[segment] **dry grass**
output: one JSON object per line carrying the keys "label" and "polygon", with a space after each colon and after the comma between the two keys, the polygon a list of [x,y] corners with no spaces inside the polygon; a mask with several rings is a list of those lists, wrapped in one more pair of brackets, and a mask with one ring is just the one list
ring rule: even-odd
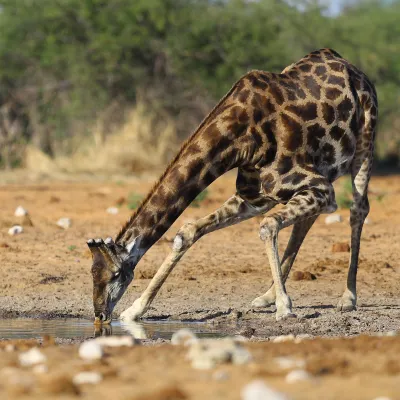
{"label": "dry grass", "polygon": [[[51,173],[57,171],[72,173],[83,172],[94,172],[101,171],[109,173],[119,173],[140,172],[160,167],[166,164],[168,160],[172,158],[179,145],[176,123],[171,116],[150,110],[140,101],[134,108],[126,112],[117,111],[125,122],[119,126],[115,123],[111,125],[110,120],[114,117],[112,108],[99,117],[94,127],[90,130],[91,134],[87,139],[77,138],[72,146],[75,150],[72,156],[57,156],[52,159],[36,148],[28,147],[26,151],[25,167],[29,170]],[[106,135],[108,130],[112,130],[112,134]],[[122,114],[126,114],[125,119]]]}

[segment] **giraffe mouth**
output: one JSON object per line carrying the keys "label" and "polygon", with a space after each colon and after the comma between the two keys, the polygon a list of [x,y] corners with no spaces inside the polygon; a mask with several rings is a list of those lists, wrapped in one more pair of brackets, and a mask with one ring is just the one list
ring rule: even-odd
{"label": "giraffe mouth", "polygon": [[99,313],[101,314],[95,315],[94,324],[95,325],[110,325],[111,323],[111,315],[108,315],[104,313]]}

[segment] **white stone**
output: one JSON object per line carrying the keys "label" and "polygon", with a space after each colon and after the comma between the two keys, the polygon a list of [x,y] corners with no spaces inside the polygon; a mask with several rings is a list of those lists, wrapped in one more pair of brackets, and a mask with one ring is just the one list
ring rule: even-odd
{"label": "white stone", "polygon": [[300,343],[305,340],[313,339],[313,336],[309,334],[300,334],[298,335],[297,335],[294,341],[296,344]]}
{"label": "white stone", "polygon": [[252,358],[250,353],[243,347],[241,343],[236,342],[230,338],[220,339],[221,340],[207,339],[199,340],[193,343],[191,343],[188,356],[192,363],[192,367],[198,369],[210,369],[219,364],[226,363],[231,363],[239,365],[249,362]]}
{"label": "white stone", "polygon": [[312,376],[306,371],[302,369],[297,369],[288,373],[286,377],[286,382],[290,384],[291,384],[303,381],[307,381],[311,380]]}
{"label": "white stone", "polygon": [[275,358],[275,361],[281,369],[287,370],[288,369],[300,368],[304,368],[306,364],[304,360],[300,359],[296,359],[289,357],[277,357],[279,358]]}
{"label": "white stone", "polygon": [[12,236],[19,234],[23,232],[23,227],[19,225],[16,225],[12,227],[8,230],[8,234]]}
{"label": "white stone", "polygon": [[271,388],[266,385],[263,381],[259,380],[255,380],[244,387],[241,393],[242,400],[290,400],[286,395]]}
{"label": "white stone", "polygon": [[339,214],[330,214],[332,215],[328,215],[325,219],[325,223],[328,225],[336,223],[342,222],[342,216]]}
{"label": "white stone", "polygon": [[76,374],[73,378],[73,383],[77,385],[86,384],[96,384],[102,381],[102,376],[100,373],[91,371],[86,371]]}
{"label": "white stone", "polygon": [[80,345],[79,350],[79,355],[82,359],[89,360],[96,360],[101,359],[103,355],[103,351],[101,345],[94,340],[88,340]]}
{"label": "white stone", "polygon": [[5,347],[5,351],[7,352],[11,352],[15,351],[16,348],[15,347],[13,344],[7,344]]}
{"label": "white stone", "polygon": [[45,355],[41,353],[39,349],[35,348],[33,348],[29,350],[20,354],[19,355],[19,361],[21,366],[30,366],[45,363],[47,359]]}
{"label": "white stone", "polygon": [[15,211],[14,215],[17,217],[22,217],[28,215],[28,211],[21,206],[18,206]]}
{"label": "white stone", "polygon": [[65,229],[67,229],[71,227],[71,219],[69,218],[63,217],[65,218],[61,218],[57,221],[57,225],[62,228]]}
{"label": "white stone", "polygon": [[95,339],[93,339],[94,342],[98,344],[102,347],[120,347],[125,346],[130,347],[134,345],[135,341],[133,337],[131,336],[106,336],[102,337],[99,337]]}
{"label": "white stone", "polygon": [[198,341],[198,339],[194,333],[189,329],[180,329],[172,335],[171,340],[171,344],[176,345],[181,345],[188,346]]}
{"label": "white stone", "polygon": [[119,209],[116,207],[108,207],[106,211],[106,212],[110,214],[115,215],[119,213]]}
{"label": "white stone", "polygon": [[213,373],[212,378],[217,381],[225,381],[229,379],[230,375],[227,371],[222,370],[218,370]]}
{"label": "white stone", "polygon": [[37,374],[44,374],[48,372],[48,368],[47,365],[43,364],[38,364],[33,367],[32,371]]}
{"label": "white stone", "polygon": [[275,343],[281,343],[286,342],[293,341],[295,340],[295,336],[292,334],[288,334],[290,335],[284,335],[278,336],[274,338],[273,338],[272,342]]}

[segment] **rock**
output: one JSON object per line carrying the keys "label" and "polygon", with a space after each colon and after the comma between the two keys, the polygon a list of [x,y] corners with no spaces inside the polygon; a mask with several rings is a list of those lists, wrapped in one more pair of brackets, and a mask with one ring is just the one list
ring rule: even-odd
{"label": "rock", "polygon": [[294,341],[296,344],[300,343],[305,340],[308,340],[313,339],[313,336],[309,334],[301,334],[297,335]]}
{"label": "rock", "polygon": [[36,374],[44,374],[48,372],[48,368],[47,365],[43,364],[37,364],[32,368],[32,372],[34,372]]}
{"label": "rock", "polygon": [[332,215],[328,215],[325,219],[325,224],[329,225],[332,224],[342,222],[343,219],[341,215],[339,214],[330,214]]}
{"label": "rock", "polygon": [[112,215],[115,215],[119,213],[119,209],[116,207],[108,207],[106,211],[108,213]]}
{"label": "rock", "polygon": [[304,360],[300,359],[296,359],[289,357],[279,357],[274,360],[278,365],[280,368],[285,370],[297,368],[304,368],[306,364]]}
{"label": "rock", "polygon": [[97,360],[101,359],[103,355],[103,351],[101,345],[94,340],[88,340],[81,344],[79,348],[79,355],[82,359],[89,360]]}
{"label": "rock", "polygon": [[348,243],[346,242],[337,242],[339,243],[334,243],[331,250],[333,253],[342,252],[350,252],[350,247]]}
{"label": "rock", "polygon": [[250,383],[243,388],[241,395],[242,400],[290,400],[286,395],[271,388],[267,386],[262,380],[257,380]]}
{"label": "rock", "polygon": [[125,197],[120,197],[120,199],[119,197],[115,203],[118,206],[122,206],[126,201]]}
{"label": "rock", "polygon": [[3,242],[1,243],[0,244],[0,248],[10,248],[10,247],[7,243]]}
{"label": "rock", "polygon": [[217,340],[213,339],[205,339],[192,343],[189,350],[188,357],[192,363],[192,367],[198,369],[210,369],[219,364],[227,363],[231,363],[239,365],[249,362],[252,358],[250,353],[239,343],[229,338]]}
{"label": "rock", "polygon": [[96,384],[102,381],[103,378],[101,374],[97,372],[91,371],[85,371],[79,373],[74,376],[72,381],[75,385],[88,384]]}
{"label": "rock", "polygon": [[18,206],[15,211],[14,214],[17,217],[22,217],[28,215],[28,211],[21,206]]}
{"label": "rock", "polygon": [[62,228],[65,229],[67,229],[71,227],[71,219],[69,218],[63,217],[65,218],[61,218],[57,221],[57,225]]}
{"label": "rock", "polygon": [[136,342],[135,343],[135,338],[131,336],[106,336],[102,337],[99,337],[95,339],[93,339],[94,342],[102,347],[120,347],[125,346],[129,347],[133,346]]}
{"label": "rock", "polygon": [[227,371],[220,370],[213,372],[212,378],[217,381],[225,381],[229,379],[230,375]]}
{"label": "rock", "polygon": [[23,232],[23,227],[19,225],[15,225],[8,230],[8,234],[12,236],[19,234]]}
{"label": "rock", "polygon": [[303,381],[307,381],[311,380],[312,376],[306,371],[302,369],[297,369],[288,373],[285,380],[286,380],[287,383],[291,384]]}
{"label": "rock", "polygon": [[19,361],[22,367],[23,366],[30,366],[38,364],[45,363],[47,359],[45,355],[41,353],[39,349],[35,348],[33,348],[29,350],[20,354],[19,355]]}
{"label": "rock", "polygon": [[295,281],[306,280],[308,281],[315,280],[318,278],[315,275],[307,271],[294,271],[292,275],[292,279]]}
{"label": "rock", "polygon": [[286,342],[293,341],[295,340],[295,336],[292,334],[288,334],[290,335],[284,335],[278,336],[274,338],[273,338],[272,342],[275,343],[281,343]]}
{"label": "rock", "polygon": [[198,339],[194,333],[189,329],[180,329],[172,335],[171,340],[171,344],[176,345],[181,345],[188,346],[198,341]]}

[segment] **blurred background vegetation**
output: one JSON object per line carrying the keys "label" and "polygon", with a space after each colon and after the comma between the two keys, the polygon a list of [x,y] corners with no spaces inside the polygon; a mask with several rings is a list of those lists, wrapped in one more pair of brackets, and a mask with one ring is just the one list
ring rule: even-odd
{"label": "blurred background vegetation", "polygon": [[332,2],[314,1],[252,0],[0,0],[0,169],[36,165],[39,159],[51,160],[53,166],[69,171],[105,169],[109,171],[138,171],[163,165],[174,153],[182,140],[187,137],[220,97],[248,70],[257,69],[278,72],[307,53],[323,47],[332,47],[368,74],[377,87],[380,103],[380,122],[377,151],[380,162],[399,167],[400,130],[400,1],[343,1],[339,10],[332,12]]}

